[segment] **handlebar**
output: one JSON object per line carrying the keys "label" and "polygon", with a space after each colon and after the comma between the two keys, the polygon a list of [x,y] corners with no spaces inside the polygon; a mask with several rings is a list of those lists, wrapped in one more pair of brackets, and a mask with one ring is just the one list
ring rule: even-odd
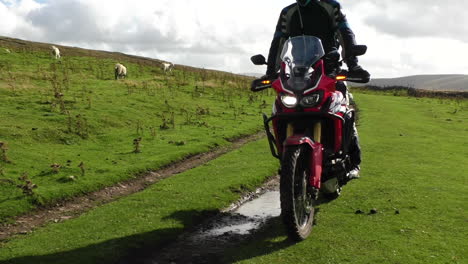
{"label": "handlebar", "polygon": [[256,92],[261,91],[265,89],[270,88],[273,82],[279,77],[279,73],[274,73],[276,74],[265,75],[258,79],[253,80],[251,86],[251,91]]}
{"label": "handlebar", "polygon": [[274,80],[275,79],[262,77],[263,78],[256,79],[253,81],[252,82],[251,87],[251,91],[256,92],[264,90],[271,87],[272,84]]}

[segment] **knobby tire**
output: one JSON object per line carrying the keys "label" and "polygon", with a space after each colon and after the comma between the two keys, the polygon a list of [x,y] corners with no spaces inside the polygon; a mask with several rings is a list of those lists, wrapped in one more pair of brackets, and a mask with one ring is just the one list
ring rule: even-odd
{"label": "knobby tire", "polygon": [[309,162],[309,156],[304,146],[289,146],[283,156],[280,177],[280,191],[281,211],[282,219],[287,231],[289,237],[295,241],[301,241],[308,237],[312,231],[314,214],[313,201],[312,197],[309,192],[308,181],[309,170],[308,166]]}

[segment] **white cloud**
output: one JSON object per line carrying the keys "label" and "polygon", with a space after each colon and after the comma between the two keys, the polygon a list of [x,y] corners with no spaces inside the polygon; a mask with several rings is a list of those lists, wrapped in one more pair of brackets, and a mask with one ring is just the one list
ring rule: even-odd
{"label": "white cloud", "polygon": [[[251,55],[259,53],[267,55],[280,10],[294,1],[288,0],[263,1],[241,0],[156,0],[40,0],[0,0],[0,35],[88,48],[118,51],[172,61],[176,63],[235,72],[263,72],[265,68],[252,65],[249,60]],[[342,4],[359,43],[369,45],[369,52],[359,60],[375,77],[389,77],[427,73],[468,73],[468,68],[462,62],[468,60],[465,50],[468,42],[468,16],[464,16],[463,2],[454,0],[439,1],[433,0],[372,0],[350,1],[341,0]]]}
{"label": "white cloud", "polygon": [[369,26],[374,27],[380,31],[400,37],[418,37],[423,36],[428,37],[439,36],[468,42],[468,27],[466,27],[468,20],[463,2],[458,0],[447,0],[443,1],[429,0],[414,0],[410,1],[402,0],[384,1],[368,0],[365,2],[370,3],[374,6],[371,12],[365,12],[363,18]]}
{"label": "white cloud", "polygon": [[[421,0],[415,0],[410,3],[398,0],[392,1],[385,1],[367,0],[352,4],[348,10],[348,19],[355,33],[358,42],[369,45],[368,53],[359,60],[375,77],[394,77],[423,74],[468,74],[468,67],[465,62],[468,58],[468,53],[463,51],[468,48],[468,43],[464,41],[468,33],[458,36],[457,32],[468,29],[462,26],[452,27],[445,26],[449,23],[454,23],[468,17],[459,16],[448,19],[453,14],[452,10],[457,8],[461,10],[462,4],[451,0],[444,2]],[[437,8],[437,12],[426,12],[425,8],[432,10]],[[387,25],[387,21],[394,21]]]}

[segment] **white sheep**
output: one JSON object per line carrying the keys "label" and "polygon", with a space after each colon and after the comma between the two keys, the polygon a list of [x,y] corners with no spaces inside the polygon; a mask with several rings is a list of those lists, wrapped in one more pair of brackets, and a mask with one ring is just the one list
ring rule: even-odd
{"label": "white sheep", "polygon": [[58,48],[54,46],[51,46],[52,51],[52,55],[55,56],[55,59],[59,59],[61,56],[60,57],[60,52]]}
{"label": "white sheep", "polygon": [[172,70],[174,66],[174,64],[170,62],[166,63],[162,63],[163,69],[165,73],[170,72],[172,72]]}
{"label": "white sheep", "polygon": [[118,62],[115,66],[114,71],[115,69],[115,78],[116,80],[120,78],[125,78],[127,74],[127,70],[126,67],[119,63]]}
{"label": "white sheep", "polygon": [[6,53],[11,53],[11,51],[7,48],[4,49]]}

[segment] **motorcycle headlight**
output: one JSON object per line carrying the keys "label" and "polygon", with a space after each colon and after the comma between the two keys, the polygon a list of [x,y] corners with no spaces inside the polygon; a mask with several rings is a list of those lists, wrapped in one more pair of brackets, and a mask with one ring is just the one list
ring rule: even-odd
{"label": "motorcycle headlight", "polygon": [[296,97],[288,94],[289,95],[283,95],[281,96],[281,100],[283,104],[284,105],[289,108],[293,108],[297,105],[298,101]]}
{"label": "motorcycle headlight", "polygon": [[317,105],[319,103],[321,99],[321,95],[318,93],[315,93],[308,95],[302,98],[301,102],[299,103],[304,107],[313,107]]}

